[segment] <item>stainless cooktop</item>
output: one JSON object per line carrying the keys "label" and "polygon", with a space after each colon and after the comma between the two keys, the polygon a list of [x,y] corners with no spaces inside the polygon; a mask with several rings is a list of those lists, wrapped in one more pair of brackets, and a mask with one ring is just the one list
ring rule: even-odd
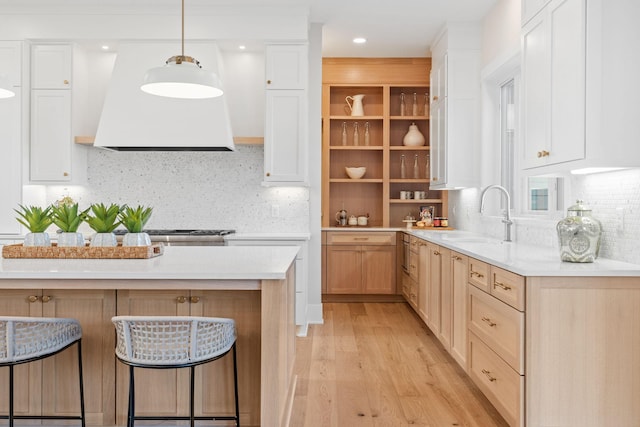
{"label": "stainless cooktop", "polygon": [[[153,243],[162,242],[169,246],[215,246],[224,245],[224,236],[235,233],[235,230],[221,229],[145,229],[143,231],[149,234],[150,238]],[[124,229],[119,229],[114,231],[116,235],[121,236],[128,232]]]}

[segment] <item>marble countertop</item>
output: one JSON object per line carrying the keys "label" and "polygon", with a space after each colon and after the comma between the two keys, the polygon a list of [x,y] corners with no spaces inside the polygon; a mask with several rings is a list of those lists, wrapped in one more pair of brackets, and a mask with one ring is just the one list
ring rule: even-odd
{"label": "marble countertop", "polygon": [[2,259],[0,265],[0,279],[120,279],[124,280],[147,279],[155,280],[170,279],[197,280],[254,280],[269,279],[278,280],[286,278],[286,271],[295,260],[298,250],[296,246],[211,246],[204,247],[186,246],[170,246],[164,248],[164,254],[150,259]]}
{"label": "marble countertop", "polygon": [[524,276],[617,276],[640,277],[640,265],[600,258],[592,263],[579,263],[561,262],[557,249],[553,248],[535,246],[512,242],[506,242],[473,233],[461,231],[440,231],[430,230],[400,229],[403,231],[436,244]]}

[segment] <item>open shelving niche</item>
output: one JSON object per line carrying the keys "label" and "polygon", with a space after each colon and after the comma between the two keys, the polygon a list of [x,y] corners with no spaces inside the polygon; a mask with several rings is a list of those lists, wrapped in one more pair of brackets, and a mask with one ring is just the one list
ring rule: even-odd
{"label": "open shelving niche", "polygon": [[[428,105],[424,104],[425,94],[429,92],[429,84],[405,85],[382,84],[378,85],[338,84],[323,84],[323,227],[336,226],[335,213],[344,208],[351,215],[369,215],[369,227],[404,227],[403,219],[410,214],[418,218],[420,206],[434,206],[436,216],[447,216],[447,194],[442,191],[429,191],[429,177],[426,170],[426,158],[430,154]],[[364,94],[364,116],[353,117],[349,114],[345,98],[355,94]],[[426,141],[424,146],[403,146],[403,139],[412,123],[416,124]],[[345,166],[364,166],[368,169],[362,179],[350,179],[345,172]],[[400,198],[400,191],[426,191],[426,198],[405,200]],[[412,115],[413,96],[414,91],[418,96],[418,115]],[[364,124],[369,124],[370,145],[364,145]],[[401,178],[400,168],[401,156],[405,154],[406,178]],[[359,130],[359,145],[354,145],[354,126],[357,121]],[[405,94],[405,115],[401,115],[400,106],[401,93]],[[347,128],[347,145],[343,145],[342,138],[343,123]],[[414,160],[418,156],[418,178],[413,178]]]}

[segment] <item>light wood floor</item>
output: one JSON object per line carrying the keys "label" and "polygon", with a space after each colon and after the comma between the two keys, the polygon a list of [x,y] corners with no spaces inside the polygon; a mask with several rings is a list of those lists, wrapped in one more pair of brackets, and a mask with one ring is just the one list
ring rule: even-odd
{"label": "light wood floor", "polygon": [[506,426],[506,423],[406,303],[324,303],[324,325],[311,325],[307,336],[296,340],[296,371],[298,378],[291,423],[294,427],[354,427],[359,426],[384,427],[417,427],[474,426],[481,427]]}

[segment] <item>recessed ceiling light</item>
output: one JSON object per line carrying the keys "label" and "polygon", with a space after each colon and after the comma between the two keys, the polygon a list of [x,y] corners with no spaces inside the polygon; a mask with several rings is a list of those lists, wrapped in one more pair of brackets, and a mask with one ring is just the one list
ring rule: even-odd
{"label": "recessed ceiling light", "polygon": [[107,45],[103,45],[101,46],[102,50],[109,50],[109,46]]}
{"label": "recessed ceiling light", "polygon": [[367,39],[363,37],[357,37],[353,39],[353,43],[359,44],[363,44],[366,43]]}
{"label": "recessed ceiling light", "polygon": [[246,48],[246,46],[245,45],[241,45],[237,47],[241,50],[245,50]]}

